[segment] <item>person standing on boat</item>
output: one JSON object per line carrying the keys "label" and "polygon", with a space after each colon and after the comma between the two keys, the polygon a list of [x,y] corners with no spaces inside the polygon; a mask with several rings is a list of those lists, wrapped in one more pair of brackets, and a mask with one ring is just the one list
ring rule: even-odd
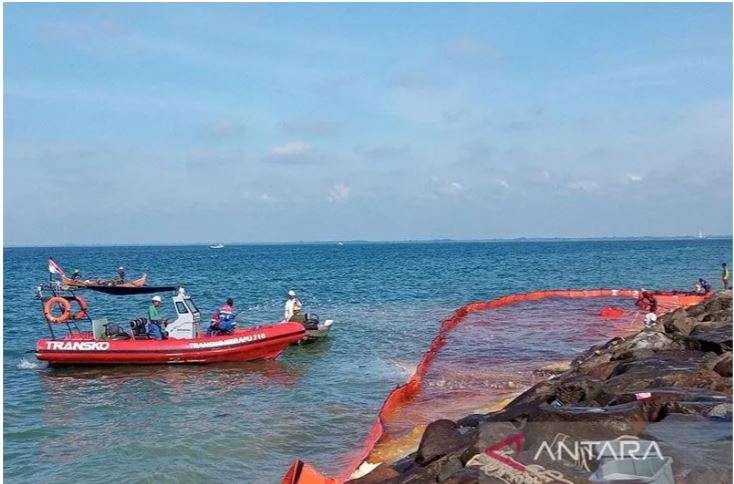
{"label": "person standing on boat", "polygon": [[293,290],[288,291],[288,299],[285,304],[284,313],[284,317],[285,321],[290,321],[303,322],[304,318],[301,313],[302,307],[302,303]]}
{"label": "person standing on boat", "polygon": [[147,331],[149,336],[154,339],[159,340],[164,339],[164,333],[162,329],[162,319],[160,313],[160,307],[162,303],[162,298],[156,295],[152,297],[151,304],[148,309],[148,324]]}
{"label": "person standing on boat", "polygon": [[76,281],[81,279],[80,271],[78,268],[74,270],[71,276],[71,279]]}
{"label": "person standing on boat", "polygon": [[725,290],[729,289],[729,273],[726,262],[722,263],[722,269],[721,276],[723,285],[723,289]]}
{"label": "person standing on boat", "polygon": [[236,323],[235,319],[234,302],[232,298],[228,298],[225,303],[212,317],[210,327],[207,333],[209,336],[216,332],[225,334],[230,333],[235,329]]}

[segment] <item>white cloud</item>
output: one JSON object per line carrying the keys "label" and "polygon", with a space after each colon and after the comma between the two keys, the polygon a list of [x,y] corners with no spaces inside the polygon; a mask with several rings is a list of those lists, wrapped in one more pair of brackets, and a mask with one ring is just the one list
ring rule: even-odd
{"label": "white cloud", "polygon": [[641,175],[629,173],[626,176],[627,180],[631,182],[636,183],[640,182],[644,179],[643,178]]}
{"label": "white cloud", "polygon": [[504,179],[495,179],[495,183],[499,186],[503,187],[504,188],[509,188],[509,183]]}
{"label": "white cloud", "polygon": [[270,194],[266,192],[265,192],[260,195],[259,199],[264,202],[268,203],[276,201],[276,198]]}
{"label": "white cloud", "polygon": [[582,191],[587,193],[591,193],[596,191],[599,187],[598,183],[593,181],[587,180],[581,180],[579,181],[568,183],[568,187],[574,190]]}
{"label": "white cloud", "polygon": [[449,191],[454,192],[459,192],[464,190],[464,186],[459,182],[458,181],[454,181],[449,184]]}
{"label": "white cloud", "polygon": [[334,202],[343,201],[349,198],[351,189],[350,186],[343,183],[336,183],[332,188],[329,193],[327,198],[330,202]]}
{"label": "white cloud", "polygon": [[296,156],[305,154],[311,151],[311,145],[307,143],[299,141],[289,142],[282,145],[276,146],[271,149],[271,155],[280,157],[287,156]]}

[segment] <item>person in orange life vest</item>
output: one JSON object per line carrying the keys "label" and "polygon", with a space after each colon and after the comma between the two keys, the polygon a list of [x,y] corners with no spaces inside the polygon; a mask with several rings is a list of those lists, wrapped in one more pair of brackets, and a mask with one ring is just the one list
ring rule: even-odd
{"label": "person in orange life vest", "polygon": [[234,302],[232,298],[228,298],[225,303],[212,317],[210,327],[207,332],[208,336],[215,333],[226,334],[231,333],[236,327],[234,307]]}

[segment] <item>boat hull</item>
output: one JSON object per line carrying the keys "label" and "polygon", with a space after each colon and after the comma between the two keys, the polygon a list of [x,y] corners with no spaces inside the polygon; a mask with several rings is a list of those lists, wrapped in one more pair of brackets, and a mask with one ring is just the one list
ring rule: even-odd
{"label": "boat hull", "polygon": [[162,364],[199,364],[229,362],[242,362],[263,359],[274,359],[287,347],[303,338],[305,329],[300,323],[284,323],[237,330],[230,335],[203,337],[192,339],[142,340],[94,340],[91,333],[85,332],[73,333],[62,339],[43,339],[36,342],[36,355],[38,359],[55,366],[74,365],[117,365],[128,364],[139,365]]}
{"label": "boat hull", "polygon": [[[112,286],[108,282],[102,283],[98,280],[77,280],[61,275],[61,281],[64,286],[76,288],[86,288],[103,287]],[[143,274],[142,276],[136,279],[128,281],[129,282],[114,285],[114,287],[126,287],[124,288],[142,287],[145,285],[147,278],[147,274]]]}

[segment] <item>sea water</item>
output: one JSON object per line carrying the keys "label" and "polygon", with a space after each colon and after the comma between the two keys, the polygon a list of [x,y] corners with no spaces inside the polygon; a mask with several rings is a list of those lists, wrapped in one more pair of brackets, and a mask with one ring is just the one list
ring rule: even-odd
{"label": "sea water", "polygon": [[[276,482],[297,456],[328,472],[340,471],[351,451],[359,447],[387,392],[408,378],[442,320],[467,301],[490,299],[503,294],[549,288],[629,287],[689,289],[698,277],[705,277],[718,289],[720,264],[731,257],[731,239],[568,241],[521,242],[246,245],[213,250],[205,246],[8,248],[4,249],[4,477],[10,482],[230,482]],[[118,266],[125,266],[130,277],[148,271],[150,285],[183,284],[194,297],[205,319],[230,296],[246,325],[280,320],[287,291],[294,288],[301,296],[306,310],[336,321],[327,341],[287,349],[277,361],[221,365],[50,369],[28,352],[47,331],[39,300],[34,299],[34,286],[48,280],[47,259],[52,255],[68,272],[79,267],[84,277],[111,277]],[[121,323],[145,314],[149,296],[117,297],[87,292],[91,316]],[[522,330],[539,332],[549,341],[558,336],[570,348],[576,347],[566,334],[556,334],[558,325],[549,324]],[[507,339],[515,355],[533,349],[541,335]],[[491,355],[486,355],[481,372],[493,372]],[[170,300],[166,299],[163,312],[171,316]]]}

